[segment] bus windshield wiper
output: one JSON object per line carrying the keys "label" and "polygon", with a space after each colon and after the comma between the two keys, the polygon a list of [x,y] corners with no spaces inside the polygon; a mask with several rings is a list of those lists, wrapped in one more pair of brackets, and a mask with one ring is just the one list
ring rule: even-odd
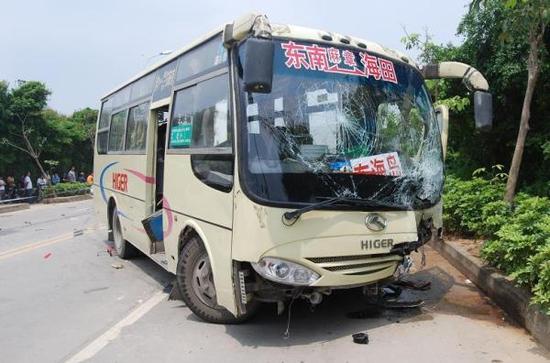
{"label": "bus windshield wiper", "polygon": [[301,215],[308,212],[321,209],[326,206],[340,203],[354,206],[353,205],[373,207],[381,207],[403,209],[404,206],[392,203],[380,201],[372,199],[360,199],[345,197],[335,197],[324,200],[320,202],[311,204],[302,208],[297,209],[293,211],[285,212],[283,215],[283,223],[286,225],[290,225],[294,224]]}

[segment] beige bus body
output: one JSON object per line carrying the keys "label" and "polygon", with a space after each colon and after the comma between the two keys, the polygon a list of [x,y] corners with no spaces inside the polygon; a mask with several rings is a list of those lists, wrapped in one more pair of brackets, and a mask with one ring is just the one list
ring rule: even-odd
{"label": "beige bus body", "polygon": [[[191,168],[191,154],[167,149],[164,160],[163,209],[164,251],[158,251],[144,229],[142,221],[155,211],[155,188],[158,110],[172,111],[174,94],[173,89],[168,97],[150,102],[148,114],[145,150],[135,154],[128,151],[95,153],[94,172],[96,182],[94,186],[95,209],[101,221],[105,221],[112,230],[112,214],[116,205],[124,238],[171,273],[176,273],[182,247],[193,233],[200,238],[208,254],[215,286],[217,304],[237,316],[242,313],[243,298],[239,294],[239,287],[234,268],[236,262],[257,263],[264,257],[272,257],[297,263],[310,269],[320,276],[310,287],[326,289],[364,286],[392,277],[404,257],[390,253],[392,246],[417,241],[419,237],[419,226],[422,221],[430,221],[431,227],[436,230],[442,227],[440,202],[429,209],[412,211],[367,211],[315,210],[302,215],[293,225],[283,224],[283,214],[291,209],[262,205],[251,200],[241,188],[239,174],[239,157],[235,157],[233,185],[230,191],[215,190],[198,179]],[[272,25],[272,34],[277,37],[342,45],[342,38],[350,46],[362,50],[361,44],[375,52],[418,69],[417,65],[403,54],[362,39],[311,29],[287,25]],[[106,95],[103,100],[108,99],[115,92],[147,75],[224,30],[220,28],[135,77]],[[387,227],[378,232],[367,229],[365,219],[374,212],[387,220]],[[228,100],[232,114],[233,135],[239,138],[236,101]],[[217,71],[221,74],[233,72],[233,67]],[[392,243],[371,243],[378,240],[391,240]],[[230,79],[233,83],[237,76],[232,73]],[[327,33],[332,40],[325,40]],[[138,103],[124,107],[132,108]],[[235,147],[233,154],[239,153]],[[98,126],[98,132],[104,130]]]}

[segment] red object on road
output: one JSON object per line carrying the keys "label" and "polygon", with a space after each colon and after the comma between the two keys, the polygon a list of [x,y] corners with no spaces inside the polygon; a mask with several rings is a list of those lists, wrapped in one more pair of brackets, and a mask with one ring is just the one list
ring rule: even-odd
{"label": "red object on road", "polygon": [[51,257],[52,253],[50,252],[46,253],[43,257],[45,259],[49,259],[47,258]]}

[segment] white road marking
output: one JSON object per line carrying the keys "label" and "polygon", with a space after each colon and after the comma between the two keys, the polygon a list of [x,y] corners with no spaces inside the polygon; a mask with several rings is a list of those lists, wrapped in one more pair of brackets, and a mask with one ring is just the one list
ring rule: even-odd
{"label": "white road marking", "polygon": [[1,260],[18,255],[22,253],[33,251],[40,248],[60,242],[66,241],[82,235],[88,233],[97,229],[97,227],[90,227],[64,234],[45,240],[40,241],[33,243],[28,244],[15,248],[0,253],[0,260]]}
{"label": "white road marking", "polygon": [[90,359],[94,356],[112,341],[118,337],[122,329],[135,323],[148,312],[162,301],[167,299],[169,294],[163,291],[159,291],[142,304],[137,307],[125,317],[81,350],[66,361],[66,363],[78,363]]}

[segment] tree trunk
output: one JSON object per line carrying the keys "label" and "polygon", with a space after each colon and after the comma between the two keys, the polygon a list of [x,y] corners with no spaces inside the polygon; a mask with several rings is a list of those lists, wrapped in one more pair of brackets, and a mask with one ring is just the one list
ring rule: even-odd
{"label": "tree trunk", "polygon": [[43,178],[46,178],[46,174],[43,168],[43,167],[40,162],[38,157],[33,156],[33,158],[40,171]]}
{"label": "tree trunk", "polygon": [[515,196],[521,163],[527,134],[529,130],[530,107],[537,80],[540,72],[539,59],[539,49],[541,37],[538,37],[532,29],[529,39],[530,47],[527,64],[528,70],[528,79],[522,109],[520,125],[517,139],[507,182],[504,199],[507,203],[512,203]]}
{"label": "tree trunk", "polygon": [[23,124],[22,129],[22,135],[23,139],[25,142],[28,154],[33,158],[40,171],[42,177],[46,179],[46,174],[40,162],[39,157],[39,153],[36,152],[29,139],[27,136],[26,132]]}

